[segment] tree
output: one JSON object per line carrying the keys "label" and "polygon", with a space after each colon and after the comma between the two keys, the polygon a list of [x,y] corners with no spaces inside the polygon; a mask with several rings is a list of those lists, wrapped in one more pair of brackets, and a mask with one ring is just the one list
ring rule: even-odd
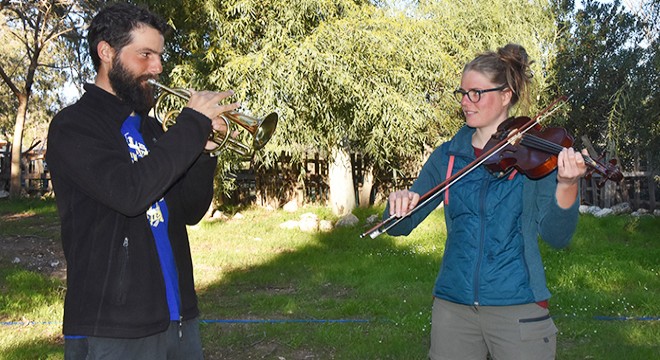
{"label": "tree", "polygon": [[[13,59],[2,56],[0,66],[0,76],[15,98],[16,110],[13,133],[11,171],[10,196],[15,197],[21,194],[21,170],[20,166],[23,137],[28,117],[29,104],[35,92],[42,96],[53,95],[50,86],[62,83],[62,75],[59,71],[64,60],[59,54],[63,54],[63,45],[59,41],[63,35],[81,27],[80,17],[75,16],[80,7],[73,0],[38,0],[34,1],[2,1],[0,9],[0,15],[3,19],[3,38],[9,37],[20,44],[20,51],[10,54]],[[38,74],[42,70],[40,81],[36,81]],[[43,62],[46,58],[49,62]]]}
{"label": "tree", "polygon": [[567,126],[578,139],[584,136],[623,161],[623,168],[630,168],[642,149],[658,149],[657,138],[658,108],[653,105],[658,99],[658,74],[657,51],[654,59],[653,46],[646,47],[642,46],[645,34],[638,18],[624,9],[618,1],[608,4],[590,0],[583,3],[584,8],[573,12],[567,11],[564,20],[565,27],[559,42],[557,65],[557,82],[559,87],[571,96],[571,110]]}
{"label": "tree", "polygon": [[[274,0],[257,2],[242,0],[219,1],[189,0],[185,2],[147,1],[155,10],[168,18],[177,30],[167,58],[176,64],[169,73],[172,83],[199,88],[235,89],[240,100],[257,115],[277,109],[281,118],[277,132],[263,154],[255,159],[264,167],[283,151],[300,160],[306,151],[322,151],[331,157],[330,162],[339,164],[337,175],[329,179],[335,212],[350,212],[355,202],[351,175],[345,166],[348,151],[361,151],[374,168],[403,173],[411,159],[420,159],[424,147],[433,147],[460,127],[459,107],[450,94],[459,81],[463,64],[479,52],[500,47],[509,42],[521,42],[535,59],[539,94],[544,90],[554,37],[553,24],[548,2],[540,0],[514,0],[485,6],[480,1],[419,1],[400,11],[363,1],[297,0],[289,1]],[[334,196],[334,184],[345,192],[341,200]]]}
{"label": "tree", "polygon": [[658,36],[660,36],[660,0],[624,0],[624,3],[629,10],[639,18],[642,24],[642,30],[648,43],[652,43],[658,40]]}

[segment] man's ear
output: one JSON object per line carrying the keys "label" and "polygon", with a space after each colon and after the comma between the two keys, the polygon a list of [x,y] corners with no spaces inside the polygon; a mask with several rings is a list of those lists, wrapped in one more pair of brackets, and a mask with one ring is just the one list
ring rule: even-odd
{"label": "man's ear", "polygon": [[100,41],[97,45],[97,52],[100,59],[101,63],[112,63],[113,60],[116,53],[115,49],[108,43],[105,41]]}

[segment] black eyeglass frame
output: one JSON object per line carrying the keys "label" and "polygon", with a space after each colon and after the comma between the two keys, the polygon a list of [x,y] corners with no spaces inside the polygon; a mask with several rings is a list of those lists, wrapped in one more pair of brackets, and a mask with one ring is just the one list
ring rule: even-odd
{"label": "black eyeglass frame", "polygon": [[[505,84],[495,88],[485,89],[481,90],[473,89],[466,91],[460,88],[456,89],[453,93],[458,102],[460,103],[465,95],[467,95],[470,102],[474,103],[478,103],[481,99],[481,95],[488,92],[499,91],[504,90],[509,87]],[[476,101],[473,99],[473,95],[477,97]]]}

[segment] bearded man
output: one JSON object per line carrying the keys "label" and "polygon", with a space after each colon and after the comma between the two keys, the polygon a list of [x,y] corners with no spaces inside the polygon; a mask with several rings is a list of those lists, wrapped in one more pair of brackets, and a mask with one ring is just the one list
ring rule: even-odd
{"label": "bearded man", "polygon": [[154,90],[147,80],[156,79],[162,71],[161,59],[164,49],[164,36],[170,29],[163,20],[146,9],[127,4],[114,4],[100,11],[90,23],[88,35],[89,50],[96,72],[95,83],[84,85],[85,93],[76,103],[59,112],[50,124],[46,159],[50,169],[61,223],[61,237],[67,263],[67,290],[65,299],[63,328],[66,359],[203,359],[199,333],[197,297],[194,289],[193,268],[186,226],[200,221],[212,200],[215,159],[203,150],[213,150],[218,144],[208,141],[211,130],[226,130],[219,114],[236,109],[240,104],[219,105],[234,92],[191,91],[190,101],[165,134],[159,123],[147,114],[154,103]]}

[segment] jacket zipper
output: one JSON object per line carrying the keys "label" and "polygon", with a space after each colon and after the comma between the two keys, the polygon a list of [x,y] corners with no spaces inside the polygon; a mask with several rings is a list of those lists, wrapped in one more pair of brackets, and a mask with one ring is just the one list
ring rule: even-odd
{"label": "jacket zipper", "polygon": [[481,188],[480,196],[479,211],[480,233],[479,243],[479,247],[477,255],[477,262],[473,280],[474,299],[473,303],[475,306],[479,306],[479,277],[482,260],[483,256],[482,256],[485,243],[485,208],[486,196],[489,185],[488,179],[487,178],[483,180],[484,184]]}
{"label": "jacket zipper", "polygon": [[119,292],[118,296],[120,297],[119,301],[122,302],[121,298],[125,297],[124,281],[125,283],[126,274],[129,261],[129,238],[125,236],[122,246],[124,254],[124,257],[121,264],[119,282]]}
{"label": "jacket zipper", "polygon": [[179,340],[182,341],[183,334],[182,331],[182,324],[183,318],[180,314],[178,324],[178,330]]}

